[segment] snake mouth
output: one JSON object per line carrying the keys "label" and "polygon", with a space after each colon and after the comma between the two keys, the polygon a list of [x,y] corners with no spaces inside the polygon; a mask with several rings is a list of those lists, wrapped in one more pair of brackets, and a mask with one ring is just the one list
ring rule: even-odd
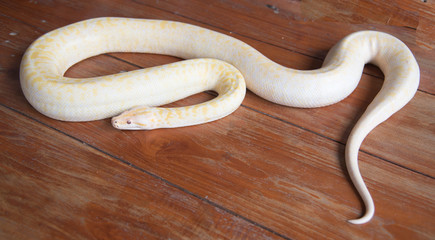
{"label": "snake mouth", "polygon": [[112,118],[111,123],[114,128],[122,130],[127,129],[138,129],[133,127],[135,126],[133,125],[132,125],[130,120],[125,121],[117,119],[118,118],[114,118],[116,117]]}
{"label": "snake mouth", "polygon": [[112,117],[111,123],[113,127],[117,129],[121,129],[120,126],[119,121],[113,118]]}

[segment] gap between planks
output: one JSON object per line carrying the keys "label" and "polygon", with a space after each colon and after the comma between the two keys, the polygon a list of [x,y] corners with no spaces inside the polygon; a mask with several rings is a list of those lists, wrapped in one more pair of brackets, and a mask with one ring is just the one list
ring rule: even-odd
{"label": "gap between planks", "polygon": [[[255,38],[251,36],[229,30],[223,27],[217,26],[211,24],[185,15],[175,11],[168,10],[164,8],[160,8],[154,5],[145,3],[140,1],[133,1],[138,4],[142,5],[175,15],[204,25],[213,28],[218,29],[225,32],[229,36],[233,35],[237,35],[251,40],[260,42],[266,44],[298,54],[304,56],[317,60],[319,60],[323,62],[324,58],[312,55],[308,53],[304,53],[296,49],[292,49],[288,48],[272,43],[259,39]],[[363,74],[374,77],[378,79],[384,80],[384,78],[363,70]],[[428,94],[434,96],[435,94],[424,90],[420,90],[418,87],[417,91]],[[274,23],[262,18],[261,20],[269,24],[276,24]],[[248,15],[244,16],[254,20],[258,20],[259,19]],[[267,3],[266,7],[271,8],[268,6],[274,6]],[[414,29],[414,28],[407,27],[407,28]]]}
{"label": "gap between planks", "polygon": [[[256,112],[265,116],[293,126],[321,137],[327,140],[335,142],[344,146],[346,143],[340,141],[314,131],[309,129],[281,118],[256,109],[243,104],[240,106],[252,111]],[[364,150],[360,149],[359,151],[367,154],[378,159],[402,168],[418,174],[435,180],[435,177],[416,170],[402,165]],[[110,54],[103,54],[114,59],[125,63],[138,68],[141,69],[144,67],[128,61],[124,59],[114,56]],[[383,79],[374,75],[366,74],[379,79]],[[422,91],[420,92],[428,94],[432,96],[432,94]],[[216,96],[215,94],[206,92],[211,95]]]}
{"label": "gap between planks", "polygon": [[[153,8],[165,12],[199,23],[225,32],[229,36],[233,35],[237,35],[248,39],[262,43],[291,52],[304,56],[317,60],[322,61],[325,59],[320,57],[315,56],[292,49],[288,48],[259,39],[246,35],[228,30],[222,27],[216,26],[184,15],[177,12],[174,12],[151,5],[145,4],[144,3],[135,1],[137,3],[142,4],[148,7]],[[0,12],[0,15],[8,18],[12,20],[26,25],[34,28],[44,34],[49,32],[35,25],[25,22],[21,20],[8,15],[4,14]],[[120,58],[114,56],[109,53],[103,55],[106,55],[118,60],[139,68],[143,68],[143,67]],[[383,80],[384,78],[363,70],[363,74],[373,77],[377,79]],[[429,92],[418,88],[417,91],[434,96],[435,94]]]}
{"label": "gap between planks", "polygon": [[227,213],[243,220],[258,227],[286,240],[292,240],[292,239],[267,227],[248,218],[242,215],[216,203],[198,195],[166,179],[144,169],[130,162],[110,153],[99,148],[89,143],[71,135],[61,130],[42,121],[32,117],[29,115],[2,103],[0,103],[0,106],[10,110],[17,114],[22,116],[43,126],[53,130],[69,138],[97,151],[126,165],[160,181],[193,197],[203,202],[219,209]]}
{"label": "gap between planks", "polygon": [[[273,46],[291,52],[305,56],[313,59],[320,60],[324,59],[317,57],[294,50],[261,40],[245,35],[227,30],[227,29],[209,24],[183,15],[179,13],[174,12],[163,9],[150,5],[146,5],[146,6],[176,15],[201,24],[217,29],[221,30],[227,33],[227,35],[237,35],[249,39]],[[327,136],[308,129],[304,127],[270,114],[264,112],[260,110],[242,104],[241,106],[251,111],[254,111],[263,115],[277,120],[286,124],[291,125],[308,132],[312,133],[325,139],[331,141],[344,145],[346,144]],[[360,149],[360,151],[381,160],[410,171],[429,178],[435,179],[435,177],[421,172],[411,168],[402,165],[381,157],[375,154]],[[47,31],[36,26],[15,18],[2,13],[0,15],[8,18],[12,20],[31,27],[38,31],[42,33],[46,33]],[[139,65],[126,60],[119,57],[113,56],[110,52],[102,55],[104,55],[125,63],[142,70],[143,67]],[[383,78],[374,74],[372,74],[363,71],[363,74],[373,77],[377,79],[383,80]],[[435,95],[426,91],[418,89],[419,92],[430,95],[431,96]],[[2,104],[0,104],[11,109],[14,109]],[[13,111],[21,112],[15,109]],[[25,116],[27,114],[20,113]],[[39,122],[38,120],[34,119],[36,121]],[[42,124],[49,126],[44,123]],[[29,116],[27,117],[33,119]],[[53,129],[57,128],[52,127]],[[82,140],[76,139],[80,141]]]}

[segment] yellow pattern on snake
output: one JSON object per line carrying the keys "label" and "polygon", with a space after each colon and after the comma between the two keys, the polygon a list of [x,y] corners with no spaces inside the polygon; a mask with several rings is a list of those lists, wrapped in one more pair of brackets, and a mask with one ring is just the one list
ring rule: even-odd
{"label": "yellow pattern on snake", "polygon": [[[357,162],[360,145],[369,132],[409,102],[417,90],[420,76],[418,64],[408,47],[395,37],[381,32],[369,31],[356,32],[344,38],[330,50],[321,69],[304,71],[287,68],[272,61],[247,44],[232,37],[203,28],[179,22],[123,18],[96,18],[72,24],[52,31],[40,37],[28,48],[21,63],[20,78],[22,89],[28,101],[40,112],[52,118],[67,121],[89,121],[120,115],[112,119],[113,126],[120,129],[148,129],[178,127],[204,123],[224,117],[233,112],[241,103],[245,95],[245,85],[258,96],[279,104],[296,107],[320,107],[335,103],[348,96],[357,86],[365,64],[370,62],[380,67],[385,76],[383,87],[355,126],[347,142],[345,157],[349,174],[366,207],[365,214],[359,219],[349,221],[355,224],[367,223],[374,215],[374,203],[361,176]],[[77,79],[64,77],[65,71],[75,63],[92,56],[109,52],[139,52],[165,54],[187,59],[193,59],[163,66],[92,78]],[[206,90],[215,90],[219,95],[214,99],[197,105],[178,108],[161,108],[157,107]]]}

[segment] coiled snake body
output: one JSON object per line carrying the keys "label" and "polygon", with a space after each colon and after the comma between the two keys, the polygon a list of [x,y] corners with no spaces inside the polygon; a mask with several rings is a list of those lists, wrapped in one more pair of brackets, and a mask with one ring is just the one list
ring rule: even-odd
{"label": "coiled snake body", "polygon": [[[330,50],[321,69],[304,71],[287,68],[272,61],[245,43],[229,36],[203,28],[179,22],[123,18],[97,18],[76,23],[50,32],[40,37],[28,48],[21,63],[20,78],[22,89],[28,101],[40,112],[52,118],[68,121],[89,121],[120,115],[112,119],[113,126],[120,129],[148,129],[186,126],[216,120],[233,112],[241,103],[245,95],[245,85],[256,94],[272,102],[293,107],[318,107],[336,103],[350,94],[357,86],[365,64],[370,62],[380,67],[385,76],[383,87],[353,129],[346,146],[346,163],[351,178],[367,207],[363,218],[349,221],[356,224],[364,223],[370,220],[374,213],[374,204],[360,174],[357,161],[360,145],[370,131],[405,105],[415,95],[419,82],[419,68],[414,56],[404,43],[389,34],[372,31],[356,32],[344,38]],[[75,63],[89,57],[108,52],[145,52],[171,55],[186,59],[207,58],[183,61],[172,64],[95,78],[76,79],[64,77],[65,71]],[[206,90],[214,90],[220,95],[214,99],[197,105],[179,108],[162,108],[156,107]]]}

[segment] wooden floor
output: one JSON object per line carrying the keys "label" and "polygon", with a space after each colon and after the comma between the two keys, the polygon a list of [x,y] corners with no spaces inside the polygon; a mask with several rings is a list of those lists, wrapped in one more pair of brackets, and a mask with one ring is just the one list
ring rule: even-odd
{"label": "wooden floor", "polygon": [[[435,46],[435,5],[433,0],[359,1],[314,1],[244,0],[232,1],[174,0],[88,1],[0,0],[0,239],[435,239]],[[353,125],[382,85],[383,75],[377,67],[367,66],[357,90],[342,102],[328,107],[313,109],[298,109],[276,105],[248,92],[243,104],[235,113],[224,119],[204,125],[176,129],[147,131],[120,131],[112,128],[109,120],[79,123],[60,122],[43,116],[31,107],[22,94],[19,81],[19,68],[22,55],[31,42],[46,32],[77,21],[100,16],[116,16],[183,21],[225,33],[248,43],[276,62],[297,69],[319,68],[329,48],[340,39],[351,32],[368,29],[391,33],[406,43],[416,56],[421,69],[421,83],[414,99],[399,112],[373,131],[364,142],[360,154],[361,171],[375,200],[376,212],[372,221],[364,225],[350,225],[346,220],[359,217],[363,212],[362,202],[350,182],[344,163],[344,144]],[[66,74],[71,77],[87,77],[127,71],[177,61],[174,57],[142,54],[112,53],[91,58],[75,65]],[[185,105],[213,98],[208,93],[201,93],[172,105]]]}

